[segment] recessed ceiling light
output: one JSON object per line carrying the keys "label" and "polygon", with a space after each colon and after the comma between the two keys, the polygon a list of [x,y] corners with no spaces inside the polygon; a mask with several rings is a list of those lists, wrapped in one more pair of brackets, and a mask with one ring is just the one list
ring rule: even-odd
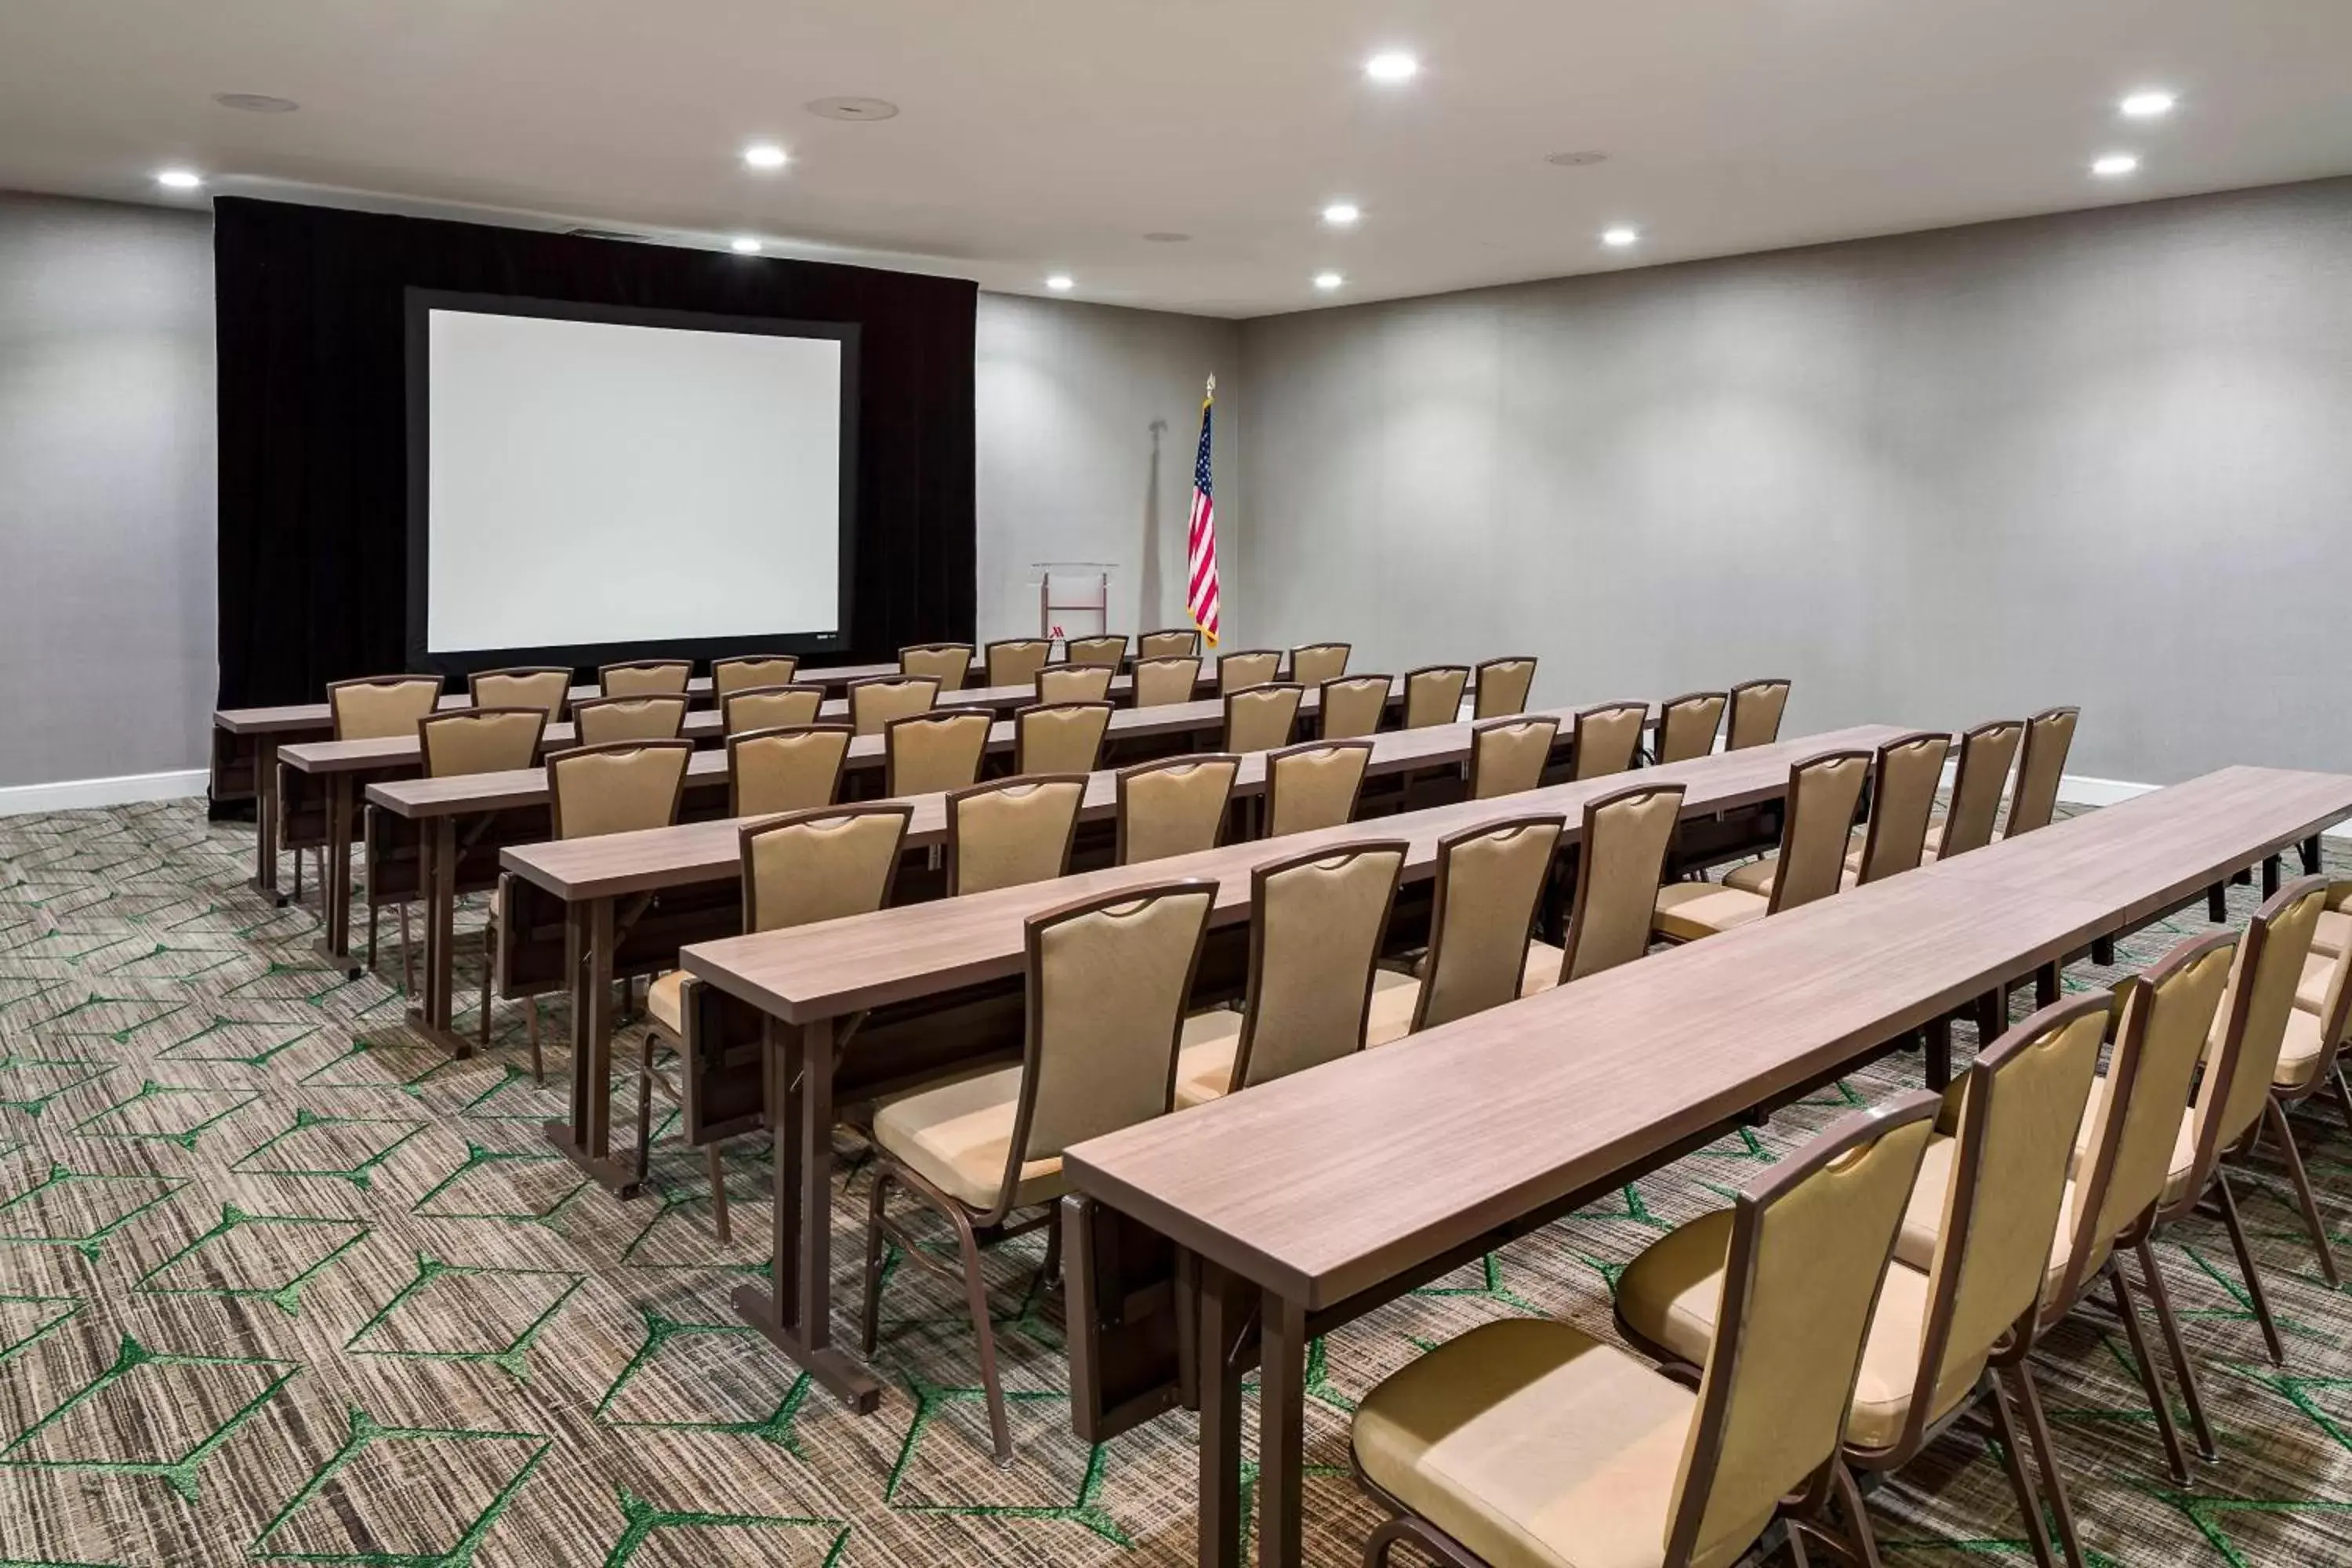
{"label": "recessed ceiling light", "polygon": [[1638,230],[1627,226],[1616,226],[1604,230],[1601,237],[1605,245],[1614,247],[1622,247],[1633,246],[1640,237]]}
{"label": "recessed ceiling light", "polygon": [[221,107],[256,113],[285,113],[296,110],[300,106],[292,100],[266,94],[228,92],[214,95],[213,101]]}
{"label": "recessed ceiling light", "polygon": [[896,117],[900,111],[898,105],[887,100],[871,97],[844,96],[814,100],[805,105],[809,111],[820,117],[839,121],[882,121]]}
{"label": "recessed ceiling light", "polygon": [[1341,201],[1329,204],[1322,211],[1322,219],[1328,225],[1334,226],[1349,226],[1358,222],[1360,216],[1360,208],[1353,203]]}
{"label": "recessed ceiling light", "polygon": [[162,170],[155,176],[157,183],[163,187],[173,190],[193,190],[200,187],[204,182],[202,176],[194,171],[178,168]]}
{"label": "recessed ceiling light", "polygon": [[769,142],[757,142],[748,145],[743,151],[742,159],[747,166],[760,170],[773,170],[784,167],[790,159],[786,151],[779,145]]}
{"label": "recessed ceiling light", "polygon": [[1070,275],[1056,273],[1046,278],[1045,286],[1050,289],[1056,292],[1067,292],[1075,288],[1075,280]]}
{"label": "recessed ceiling light", "polygon": [[1416,75],[1420,68],[1417,58],[1408,51],[1383,51],[1370,58],[1364,65],[1365,74],[1372,80],[1384,83],[1396,83],[1408,80]]}
{"label": "recessed ceiling light", "polygon": [[2151,89],[2135,92],[2124,98],[2118,106],[2121,113],[2131,118],[2156,118],[2168,113],[2176,105],[2175,94],[2159,89]]}
{"label": "recessed ceiling light", "polygon": [[2126,153],[2112,153],[2096,158],[2091,165],[2093,174],[2104,177],[2118,177],[2133,174],[2139,166],[2139,160],[2137,155]]}
{"label": "recessed ceiling light", "polygon": [[1165,244],[1186,243],[1192,238],[1191,235],[1173,231],[1155,231],[1143,234],[1142,238],[1150,242]]}
{"label": "recessed ceiling light", "polygon": [[730,241],[731,249],[740,254],[751,255],[760,253],[763,248],[763,242],[759,238],[748,236],[736,237]]}
{"label": "recessed ceiling light", "polygon": [[1345,280],[1343,276],[1336,271],[1323,271],[1316,275],[1312,280],[1315,288],[1326,291],[1337,289],[1343,286]]}

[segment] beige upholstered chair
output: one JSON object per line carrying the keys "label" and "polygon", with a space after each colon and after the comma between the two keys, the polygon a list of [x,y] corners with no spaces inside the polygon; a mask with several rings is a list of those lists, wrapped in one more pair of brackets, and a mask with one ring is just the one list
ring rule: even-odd
{"label": "beige upholstered chair", "polygon": [[1643,957],[1651,944],[1653,911],[1685,795],[1681,784],[1636,784],[1586,802],[1578,845],[1578,878],[1563,948],[1532,942],[1521,985],[1522,994],[1531,994]]}
{"label": "beige upholstered chair", "polygon": [[824,698],[821,686],[788,686],[738,688],[720,698],[722,723],[726,734],[732,735],[756,730],[803,726],[818,722]]}
{"label": "beige upholstered chair", "polygon": [[596,746],[625,742],[677,739],[681,734],[689,703],[683,695],[612,696],[583,700],[572,705],[575,734],[579,745]]}
{"label": "beige upholstered chair", "polygon": [[1534,656],[1513,656],[1486,660],[1475,667],[1473,683],[1474,719],[1485,720],[1518,714],[1526,711],[1538,663]]}
{"label": "beige upholstered chair", "polygon": [[606,698],[658,695],[686,695],[691,676],[691,661],[687,659],[646,659],[606,664],[599,669],[599,692]]}
{"label": "beige upholstered chair", "polygon": [[1374,971],[1408,846],[1401,841],[1370,841],[1338,846],[1258,866],[1253,869],[1249,971],[1242,1008],[1216,1008],[1187,1017],[1183,1026],[1175,1093],[1178,1108],[1187,1108],[1348,1055],[1363,1047]]}
{"label": "beige upholstered chair", "polygon": [[[1928,1136],[1936,1100],[1921,1091],[1843,1120],[1755,1183],[1708,1225],[1717,1277],[1705,1308],[1720,1330],[1708,1336],[1696,1378],[1670,1376],[1570,1324],[1515,1317],[1486,1323],[1431,1351],[1374,1386],[1352,1416],[1351,1456],[1360,1483],[1391,1516],[1367,1541],[1365,1568],[1388,1568],[1401,1542],[1420,1559],[1445,1564],[1604,1565],[1608,1568],[1720,1568],[1741,1560],[1778,1513],[1852,1561],[1876,1561],[1856,1487],[1839,1458],[1898,1221]],[[1833,1497],[1848,1522],[1836,1531],[1828,1513]]]}
{"label": "beige upholstered chair", "polygon": [[[2352,1089],[2342,1078],[2341,1055],[2352,1026],[2352,951],[2321,954],[2315,947],[2306,960],[2272,1079],[2272,1103],[2265,1113],[2289,1174],[2325,1279],[2332,1287],[2340,1286],[2340,1276],[2326,1230],[2286,1114],[2324,1089],[2333,1090],[2338,1112],[2352,1121]],[[2352,908],[2352,880],[2336,880],[2329,883],[2322,915]]]}
{"label": "beige upholstered chair", "polygon": [[929,676],[908,677],[877,677],[850,682],[846,692],[854,731],[859,735],[881,734],[894,720],[930,711],[941,689],[939,680]]}
{"label": "beige upholstered chair", "polygon": [[1131,695],[1134,707],[1143,708],[1192,702],[1199,685],[1201,660],[1195,656],[1184,655],[1139,659],[1133,665]]}
{"label": "beige upholstered chair", "polygon": [[1032,684],[1051,658],[1053,643],[1047,638],[1017,638],[994,641],[987,645],[984,651],[985,684],[992,689]]}
{"label": "beige upholstered chair", "polygon": [[[545,708],[537,705],[505,708],[478,706],[436,711],[417,721],[417,731],[425,776],[434,778],[529,769],[534,766],[549,716]],[[377,863],[378,808],[369,804],[362,813],[362,869],[372,881],[362,893],[362,904],[366,912],[368,968],[373,969],[376,959],[380,905],[372,880]],[[414,984],[408,900],[397,901],[404,989],[413,991]]]}
{"label": "beige upholstered chair", "polygon": [[1981,725],[1964,733],[1948,809],[1935,846],[1925,853],[1925,859],[1937,859],[1984,847],[1990,842],[2010,772],[2024,727],[2016,721],[1999,721]]}
{"label": "beige upholstered chair", "polygon": [[[1023,1060],[1015,1066],[982,1069],[877,1103],[870,1135],[880,1158],[870,1196],[862,1341],[869,1358],[877,1346],[885,1238],[897,1242],[900,1258],[963,1285],[971,1303],[996,1460],[1009,1465],[1013,1453],[980,1263],[982,1245],[1049,1226],[1048,1254],[1055,1253],[1053,1204],[1069,1188],[1062,1172],[1065,1149],[1166,1113],[1171,1110],[1177,1038],[1216,892],[1213,881],[1181,881],[1127,889],[1033,916],[1026,923],[1027,1025]],[[945,1218],[956,1232],[961,1267],[937,1258],[887,1215],[888,1194],[901,1187]],[[1042,1207],[1045,1213],[1014,1224],[1014,1212]]]}
{"label": "beige upholstered chair", "polygon": [[1790,694],[1790,681],[1782,678],[1768,678],[1738,684],[1730,691],[1726,750],[1736,750],[1770,744],[1777,741]]}
{"label": "beige upholstered chair", "polygon": [[1104,737],[1114,709],[1108,701],[1065,701],[1031,706],[1019,710],[1014,719],[1015,773],[1029,775],[1046,773],[1090,773],[1098,767]]}
{"label": "beige upholstered chair", "polygon": [[1304,692],[1295,684],[1262,685],[1224,696],[1224,751],[1235,753],[1276,750],[1289,743]]}
{"label": "beige upholstered chair", "polygon": [[1033,676],[1032,683],[1038,704],[1108,701],[1115,671],[1110,666],[1066,664],[1043,668]]}
{"label": "beige upholstered chair", "polygon": [[1128,639],[1124,633],[1068,639],[1066,645],[1067,661],[1073,664],[1090,665],[1107,665],[1116,669],[1126,658]]}
{"label": "beige upholstered chair", "polygon": [[1580,782],[1629,772],[1635,766],[1648,718],[1647,705],[1636,702],[1617,702],[1582,710],[1574,715],[1571,731],[1572,778]]}
{"label": "beige upholstered chair", "polygon": [[714,700],[723,704],[731,694],[746,690],[788,686],[794,682],[800,660],[796,655],[752,655],[732,656],[711,661],[711,689]]}
{"label": "beige upholstered chair", "polygon": [[1431,666],[1409,671],[1405,677],[1402,728],[1412,729],[1459,722],[1462,700],[1472,672],[1465,666]]}
{"label": "beige upholstered chair", "polygon": [[1290,650],[1290,680],[1305,688],[1315,689],[1345,674],[1352,646],[1343,641],[1300,646]]}
{"label": "beige upholstered chair", "polygon": [[1265,837],[1273,837],[1339,826],[1350,821],[1373,749],[1370,741],[1356,740],[1338,742],[1314,742],[1272,752],[1265,759]]}
{"label": "beige upholstered chair", "polygon": [[[1845,887],[1916,868],[1922,860],[1930,816],[1940,784],[1944,760],[1949,750],[1949,735],[1922,731],[1880,745],[1873,764],[1870,815],[1866,826],[1852,831],[1844,858]],[[1778,851],[1732,869],[1724,879],[1725,886],[1768,898],[1773,891],[1779,868]]]}
{"label": "beige upholstered chair", "polygon": [[895,720],[885,728],[885,794],[895,798],[962,789],[977,780],[995,719],[986,709],[950,708]]}
{"label": "beige upholstered chair", "polygon": [[1084,775],[1042,775],[1003,779],[956,791],[946,801],[948,893],[954,896],[1049,880],[1065,875],[1087,781]]}
{"label": "beige upholstered chair", "polygon": [[[2094,994],[2043,1008],[1978,1056],[1960,1088],[1957,1135],[1927,1152],[1910,1204],[1916,1213],[1926,1189],[1941,1217],[1939,1232],[1925,1269],[1897,1260],[1886,1266],[1844,1425],[1843,1457],[1849,1467],[1885,1473],[1907,1464],[1981,1398],[2039,1562],[2052,1562],[2037,1496],[2008,1406],[2012,1387],[2036,1421],[2042,1410],[2028,1363],[2016,1348],[2030,1333],[2065,1203],[2071,1138],[2085,1104],[2112,999]],[[1619,1277],[1615,1313],[1628,1342],[1667,1361],[1696,1366],[1707,1362],[1724,1314],[1726,1264],[1735,1224],[1719,1212],[1681,1226],[1645,1249]],[[1810,1271],[1825,1259],[1798,1254],[1786,1266]]]}
{"label": "beige upholstered chair", "polygon": [[1480,723],[1473,731],[1469,778],[1471,798],[1485,799],[1532,790],[1540,784],[1557,739],[1560,721],[1553,716],[1501,718]]}
{"label": "beige upholstered chair", "polygon": [[1671,700],[1661,706],[1655,745],[1656,762],[1661,765],[1696,760],[1712,754],[1728,700],[1727,692],[1692,692]]}
{"label": "beige upholstered chair", "polygon": [[1390,677],[1377,673],[1340,677],[1323,683],[1319,689],[1318,710],[1320,738],[1332,740],[1369,737],[1377,733],[1385,714],[1393,682]]}
{"label": "beige upholstered chair", "polygon": [[468,678],[470,704],[478,708],[536,707],[545,712],[549,723],[562,722],[565,714],[573,674],[570,667],[518,667],[477,672]]}
{"label": "beige upholstered chair", "polygon": [[[883,802],[801,811],[741,828],[739,844],[745,932],[769,931],[870,912],[887,905],[912,811],[903,803]],[[721,1048],[700,1040],[689,1016],[698,983],[680,969],[657,976],[646,992],[649,1027],[643,1042],[638,1106],[637,1178],[642,1185],[649,1172],[652,1094],[656,1089],[690,1112],[700,1065],[721,1069],[752,1065],[730,1059],[698,1063],[698,1055],[722,1056]],[[716,1237],[722,1246],[731,1240],[720,1137],[704,1143]],[[656,1059],[657,1043],[673,1053],[667,1072]],[[847,728],[833,727],[845,745]],[[757,1044],[745,1052],[756,1060]]]}
{"label": "beige upholstered chair", "polygon": [[1675,942],[1698,940],[1837,892],[1845,880],[1844,853],[1874,760],[1870,752],[1848,751],[1824,753],[1800,762],[1791,768],[1780,845],[1775,855],[1769,889],[1759,893],[1724,883],[1696,881],[1669,883],[1658,889],[1654,922],[1655,935]]}
{"label": "beige upholstered chair", "polygon": [[1238,651],[1219,656],[1216,666],[1219,694],[1226,696],[1275,681],[1280,669],[1282,656],[1278,650],[1261,649]]}
{"label": "beige upholstered chair", "polygon": [[1140,660],[1169,657],[1196,657],[1201,651],[1198,631],[1191,628],[1175,628],[1141,634],[1138,641],[1137,658]]}
{"label": "beige upholstered chair", "polygon": [[333,737],[338,742],[394,739],[414,736],[420,720],[436,711],[443,688],[439,676],[405,675],[382,678],[362,678],[331,682],[326,688]]}
{"label": "beige upholstered chair", "polygon": [[2014,789],[2002,835],[2011,837],[2048,825],[2053,819],[2067,757],[2079,719],[2079,710],[2069,706],[2045,710],[2027,720]]}
{"label": "beige upholstered chair", "polygon": [[917,645],[902,648],[899,657],[901,676],[928,677],[937,681],[939,691],[950,693],[961,689],[970,677],[975,650],[968,644],[948,642]]}
{"label": "beige upholstered chair", "polygon": [[730,816],[741,817],[823,808],[834,805],[853,733],[845,722],[759,729],[729,736],[727,742],[730,769]]}
{"label": "beige upholstered chair", "polygon": [[1413,976],[1383,970],[1376,976],[1366,1043],[1379,1045],[1512,1001],[1519,996],[1538,903],[1549,880],[1566,819],[1559,815],[1533,815],[1465,829],[1440,839],[1427,954]]}
{"label": "beige upholstered chair", "polygon": [[1125,865],[1211,849],[1219,844],[1241,758],[1228,754],[1200,754],[1148,763],[1123,769],[1117,775],[1117,862]]}

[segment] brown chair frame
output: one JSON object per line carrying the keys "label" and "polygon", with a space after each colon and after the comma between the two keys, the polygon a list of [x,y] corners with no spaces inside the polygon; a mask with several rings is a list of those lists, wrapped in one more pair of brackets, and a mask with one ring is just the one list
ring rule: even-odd
{"label": "brown chair frame", "polygon": [[1016,774],[1031,775],[1038,773],[1029,765],[1027,736],[1032,715],[1081,710],[1102,712],[1105,731],[1097,736],[1094,757],[1087,773],[1100,771],[1103,749],[1108,741],[1108,724],[1117,710],[1109,700],[1095,701],[1067,701],[1031,704],[1017,710],[1013,718],[1014,728],[1014,756],[1013,770]]}
{"label": "brown chair frame", "polygon": [[1353,751],[1363,753],[1364,760],[1346,821],[1352,823],[1362,798],[1362,786],[1376,746],[1370,739],[1357,739],[1330,741],[1311,741],[1265,752],[1263,836],[1272,836],[1278,815],[1277,785],[1284,759],[1327,752]]}
{"label": "brown chair frame", "polygon": [[[1786,678],[1762,678],[1737,684],[1729,689],[1724,733],[1726,751],[1775,743],[1785,717],[1786,706],[1792,683]],[[1754,711],[1753,704],[1777,689],[1778,708],[1773,712],[1769,729],[1759,737],[1741,739],[1743,713]]]}
{"label": "brown chair frame", "polygon": [[[1727,691],[1690,691],[1662,703],[1653,736],[1653,754],[1658,766],[1696,760],[1713,754],[1717,741],[1721,737],[1730,699]],[[1675,737],[1674,716],[1680,710],[1712,707],[1713,718],[1704,748],[1685,754],[1678,750],[1669,755],[1668,742]]]}
{"label": "brown chair frame", "polygon": [[[572,667],[536,666],[532,667],[511,667],[473,672],[467,676],[467,693],[469,705],[481,708],[480,686],[483,681],[497,677],[520,679],[537,676],[558,676],[562,677],[556,701],[547,709],[549,722],[562,722],[569,709],[571,689],[575,673]],[[515,706],[509,703],[495,706]]]}
{"label": "brown chair frame", "polygon": [[[1297,854],[1253,867],[1251,877],[1251,928],[1247,974],[1241,1011],[1242,1018],[1227,1094],[1239,1093],[1249,1085],[1248,1069],[1257,1028],[1257,1007],[1265,974],[1265,889],[1273,878],[1293,869],[1343,858],[1353,859],[1371,852],[1398,856],[1397,874],[1391,879],[1380,923],[1383,931],[1393,913],[1395,896],[1402,883],[1403,867],[1410,855],[1410,843],[1398,839],[1354,840]],[[1371,959],[1367,964],[1354,1034],[1356,1050],[1361,1050],[1377,973],[1381,942],[1376,940]]]}
{"label": "brown chair frame", "polygon": [[[1470,689],[1474,721],[1509,717],[1526,713],[1539,663],[1537,655],[1498,656],[1481,661],[1473,669]],[[1488,673],[1503,667],[1526,665],[1525,684],[1509,706],[1498,709],[1491,704],[1492,679]]]}
{"label": "brown chair frame", "polygon": [[[572,721],[575,737],[581,734],[584,716],[622,704],[676,704],[678,720],[677,727],[668,735],[651,739],[683,739],[683,725],[691,707],[688,699],[678,693],[647,693],[639,695],[604,696],[581,700],[572,705]],[[581,744],[600,744],[622,742],[590,742],[583,741]]]}
{"label": "brown chair frame", "polygon": [[1220,763],[1232,769],[1211,849],[1222,845],[1243,758],[1231,752],[1189,754],[1135,764],[1115,773],[1115,865],[1129,866],[1128,824],[1129,783],[1132,778],[1156,772]]}
{"label": "brown chair frame", "polygon": [[[646,658],[609,663],[599,667],[597,687],[599,697],[665,695],[687,695],[691,683],[692,661],[685,658]],[[667,689],[616,694],[611,689],[611,677],[617,672],[667,670],[679,670],[677,686],[674,690]]]}
{"label": "brown chair frame", "polygon": [[1076,784],[1080,793],[1061,852],[1058,877],[1066,875],[1069,859],[1084,813],[1084,793],[1090,775],[1063,773],[1011,776],[986,781],[945,795],[945,872],[948,897],[961,896],[959,879],[961,858],[961,808],[963,802],[983,795],[1057,784]]}
{"label": "brown chair frame", "polygon": [[1546,729],[1549,732],[1544,747],[1545,762],[1538,768],[1535,787],[1541,787],[1544,773],[1550,765],[1550,753],[1557,748],[1561,722],[1558,716],[1522,712],[1476,723],[1472,730],[1467,784],[1470,798],[1475,800],[1493,798],[1483,794],[1482,778],[1485,763],[1484,736],[1505,730],[1532,727]]}
{"label": "brown chair frame", "polygon": [[[1401,728],[1432,728],[1460,721],[1460,709],[1473,673],[1469,666],[1454,664],[1423,666],[1410,669],[1404,674],[1402,698]],[[1415,687],[1417,683],[1434,679],[1450,679],[1459,677],[1453,701],[1439,717],[1416,724],[1413,718]]]}
{"label": "brown chair frame", "polygon": [[[739,745],[771,737],[821,732],[838,732],[849,737],[854,745],[855,731],[846,721],[824,721],[803,726],[780,726],[749,731],[729,735],[724,742],[728,761],[730,818],[746,816],[740,806],[740,773],[737,755]],[[840,782],[846,770],[847,752],[845,747],[840,763],[836,765],[830,793],[834,804],[806,810],[839,810]],[[772,816],[768,821],[782,820]]]}

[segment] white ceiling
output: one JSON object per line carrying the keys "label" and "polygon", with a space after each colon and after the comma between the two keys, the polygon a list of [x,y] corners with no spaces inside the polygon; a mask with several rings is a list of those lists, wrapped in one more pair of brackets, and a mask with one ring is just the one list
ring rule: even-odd
{"label": "white ceiling", "polygon": [[[711,243],[754,232],[782,253],[869,259],[974,277],[986,288],[1041,293],[1048,271],[1075,274],[1077,299],[1240,316],[2352,172],[2352,4],[2346,0],[7,0],[0,8],[0,186],[153,202],[152,171],[176,162],[205,171],[208,191],[445,213],[476,208]],[[829,122],[803,106],[829,95],[878,95],[904,108],[885,123]],[[1391,45],[1417,51],[1424,71],[1402,88],[1368,83],[1361,61]],[[2179,110],[2156,123],[2123,121],[2115,100],[2144,85],[2178,90]],[[289,96],[299,112],[264,116],[215,107],[220,91]],[[792,149],[788,172],[751,174],[738,153],[761,137]],[[2140,153],[2142,172],[2120,182],[2092,178],[2089,159],[2116,149]],[[1354,231],[1323,229],[1319,207],[1344,195],[1365,211]],[[1604,251],[1596,235],[1613,221],[1640,226],[1637,248]],[[1591,148],[1610,155],[1594,167],[1553,167],[1547,154]],[[1349,282],[1327,296],[1308,280],[1328,267]],[[1189,244],[1148,243],[1147,231],[1183,231]]]}

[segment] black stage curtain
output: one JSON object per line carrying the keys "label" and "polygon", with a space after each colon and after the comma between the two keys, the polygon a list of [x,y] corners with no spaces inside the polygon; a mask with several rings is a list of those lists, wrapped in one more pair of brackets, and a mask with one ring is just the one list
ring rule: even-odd
{"label": "black stage curtain", "polygon": [[218,409],[219,705],[232,707],[318,700],[328,680],[400,670],[405,658],[406,565],[404,292],[407,287],[859,325],[857,513],[848,661],[886,660],[909,642],[971,638],[975,626],[974,283],[875,269],[223,197],[215,203]]}

